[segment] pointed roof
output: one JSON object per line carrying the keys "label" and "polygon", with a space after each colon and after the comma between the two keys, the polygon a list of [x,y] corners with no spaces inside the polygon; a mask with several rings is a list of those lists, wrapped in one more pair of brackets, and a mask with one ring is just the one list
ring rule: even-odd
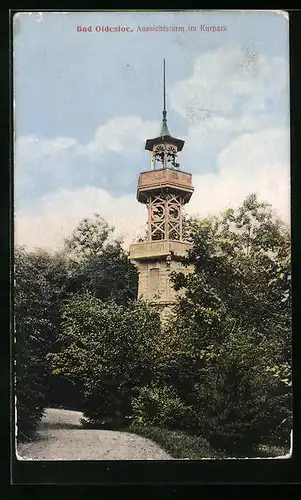
{"label": "pointed roof", "polygon": [[170,133],[167,125],[167,121],[166,116],[167,113],[164,109],[163,114],[163,118],[161,127],[160,136],[164,137],[165,136],[170,136]]}
{"label": "pointed roof", "polygon": [[167,116],[166,105],[166,97],[165,74],[165,57],[163,60],[163,109],[162,114],[163,116],[161,128],[159,136],[153,139],[149,139],[146,141],[145,148],[147,150],[152,151],[154,146],[159,143],[166,142],[173,144],[177,146],[178,151],[181,151],[184,145],[185,141],[172,137],[170,133],[168,128],[166,114]]}

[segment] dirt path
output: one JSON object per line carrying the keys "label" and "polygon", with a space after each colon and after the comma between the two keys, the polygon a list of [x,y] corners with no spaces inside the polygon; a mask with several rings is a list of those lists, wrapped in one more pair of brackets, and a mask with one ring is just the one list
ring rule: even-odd
{"label": "dirt path", "polygon": [[82,415],[80,412],[57,409],[47,409],[38,431],[38,439],[33,442],[19,445],[18,450],[18,458],[22,460],[115,460],[168,460],[174,459],[152,441],[136,435],[124,432],[104,430],[82,429],[80,422]]}

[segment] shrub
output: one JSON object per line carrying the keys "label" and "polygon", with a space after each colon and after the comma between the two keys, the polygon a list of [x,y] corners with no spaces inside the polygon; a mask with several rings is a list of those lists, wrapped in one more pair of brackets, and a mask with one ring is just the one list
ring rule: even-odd
{"label": "shrub", "polygon": [[133,425],[137,424],[155,426],[160,426],[168,428],[179,428],[184,427],[189,410],[177,395],[174,387],[156,387],[151,385],[149,386],[140,388],[138,391],[138,395],[132,399],[132,408],[131,421]]}
{"label": "shrub", "polygon": [[15,268],[15,292],[14,296],[15,316],[15,352],[16,370],[15,375],[17,406],[18,439],[30,437],[35,430],[42,417],[46,405],[47,381],[49,370],[46,360],[46,356],[49,340],[52,336],[54,329],[50,312],[50,306],[51,288],[38,266],[40,256],[27,253],[21,249],[16,251]]}
{"label": "shrub", "polygon": [[61,351],[48,356],[55,374],[63,375],[80,385],[85,396],[84,409],[84,414],[89,424],[108,426],[120,426],[125,424],[130,413],[132,395],[136,388],[150,383],[152,376],[152,368],[153,348],[156,336],[160,330],[160,322],[159,315],[151,308],[142,302],[130,302],[126,305],[118,305],[114,301],[104,302],[88,293],[76,294],[66,303],[62,320]]}
{"label": "shrub", "polygon": [[[175,374],[173,378],[177,394],[181,396],[183,402],[190,410],[187,417],[191,430],[198,434],[206,437],[214,448],[224,449],[230,452],[243,453],[250,452],[255,445],[266,442],[271,443],[273,432],[282,421],[289,413],[290,392],[286,386],[275,377],[271,376],[267,370],[268,361],[265,354],[265,342],[261,342],[255,332],[236,329],[224,337],[224,341],[216,347],[213,354],[205,353],[199,350],[200,363],[196,366],[196,353],[191,349],[191,361],[190,366],[195,366],[194,375],[189,369],[191,384],[180,372]],[[183,369],[183,363],[179,363],[174,367],[175,372]],[[283,428],[283,437],[289,438],[289,433]],[[277,444],[284,443],[280,440]]]}
{"label": "shrub", "polygon": [[220,321],[221,334],[208,345],[207,338],[202,336],[202,328],[190,330],[177,318],[175,322],[169,325],[160,335],[156,345],[154,362],[156,383],[142,389],[133,400],[132,422],[136,424],[184,429],[199,436],[205,436],[214,448],[226,450],[229,454],[234,453],[251,454],[254,446],[265,443],[279,445],[289,444],[289,431],[281,422],[290,415],[290,389],[287,383],[287,365],[281,370],[276,367],[270,370],[270,346],[257,330],[247,330],[230,320]]}

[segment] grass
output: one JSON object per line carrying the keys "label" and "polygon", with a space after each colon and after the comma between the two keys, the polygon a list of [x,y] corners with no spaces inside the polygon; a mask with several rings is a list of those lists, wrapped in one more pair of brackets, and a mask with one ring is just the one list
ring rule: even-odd
{"label": "grass", "polygon": [[289,454],[289,448],[285,448],[280,446],[268,445],[260,445],[256,448],[257,456],[260,457],[277,457],[287,455]]}
{"label": "grass", "polygon": [[198,459],[208,458],[221,459],[226,457],[227,455],[221,451],[214,450],[205,439],[199,436],[192,436],[178,430],[169,430],[164,428],[143,426],[131,426],[125,431],[133,433],[152,440],[158,444],[162,448],[174,458],[181,459],[200,460]]}
{"label": "grass", "polygon": [[[176,430],[170,430],[163,428],[147,426],[143,426],[133,425],[126,429],[126,432],[133,433],[152,440],[173,457],[177,459],[188,459],[192,460],[209,459],[221,459],[238,457],[237,455],[224,452],[226,451],[213,449],[207,440],[199,436],[190,435],[182,431]],[[264,445],[260,445],[254,449],[252,453],[244,456],[253,457],[264,458],[282,456],[288,454],[288,450],[284,448],[280,447]]]}

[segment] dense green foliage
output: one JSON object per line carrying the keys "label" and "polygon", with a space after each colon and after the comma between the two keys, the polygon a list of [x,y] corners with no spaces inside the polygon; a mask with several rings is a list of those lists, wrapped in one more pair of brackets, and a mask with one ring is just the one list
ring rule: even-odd
{"label": "dense green foliage", "polygon": [[258,201],[255,196],[249,196],[237,211],[230,210],[218,217],[203,220],[195,219],[190,221],[188,234],[193,246],[184,264],[194,265],[195,272],[187,275],[180,273],[173,275],[176,289],[185,288],[185,294],[179,299],[175,312],[174,319],[160,335],[155,363],[156,379],[151,387],[142,388],[138,400],[134,399],[133,422],[145,425],[159,425],[159,418],[171,428],[188,429],[204,436],[213,444],[226,449],[244,453],[259,442],[289,443],[289,429],[286,424],[291,423],[290,364],[291,331],[290,290],[290,240],[288,231],[274,216],[269,206]]}
{"label": "dense green foliage", "polygon": [[70,238],[66,239],[65,248],[69,258],[70,275],[69,280],[71,292],[89,290],[94,296],[104,300],[112,299],[121,304],[136,298],[137,294],[138,277],[136,268],[129,262],[128,257],[122,246],[122,241],[112,238],[113,228],[108,225],[98,214],[95,214],[95,218],[91,220],[85,218],[74,231]]}
{"label": "dense green foliage", "polygon": [[15,288],[14,292],[15,304],[15,335],[16,393],[18,406],[17,421],[19,438],[31,436],[42,416],[47,399],[47,382],[50,370],[46,360],[46,355],[51,349],[54,338],[58,321],[56,304],[60,297],[62,283],[56,279],[64,267],[64,262],[58,257],[50,258],[47,253],[40,251],[28,254],[24,249],[17,249],[15,256]]}
{"label": "dense green foliage", "polygon": [[66,304],[63,315],[61,339],[64,348],[59,352],[48,356],[54,367],[54,372],[65,375],[76,383],[81,384],[85,399],[84,415],[88,418],[90,424],[96,424],[115,427],[125,424],[127,418],[131,411],[131,399],[137,387],[149,383],[152,379],[152,361],[153,343],[160,325],[160,321],[158,313],[143,303],[133,301],[125,306],[110,302],[105,303],[88,293],[74,295]]}
{"label": "dense green foliage", "polygon": [[193,246],[183,264],[194,267],[191,274],[177,273],[172,276],[175,288],[183,291],[168,324],[161,325],[157,311],[136,298],[137,290],[137,271],[129,261],[120,241],[113,239],[112,230],[101,217],[83,221],[66,242],[64,253],[53,255],[41,252],[28,253],[21,251],[16,253],[17,396],[21,419],[34,427],[41,417],[45,404],[54,403],[68,406],[67,395],[83,409],[86,425],[122,428],[128,425],[146,432],[150,429],[176,447],[182,443],[186,451],[190,439],[198,439],[199,449],[191,453],[195,458],[203,447],[205,455],[222,456],[224,452],[252,456],[260,444],[288,446],[291,421],[291,298],[290,275],[290,236],[288,230],[274,215],[270,207],[252,195],[236,210],[229,209],[218,217],[185,219],[185,234]]}
{"label": "dense green foliage", "polygon": [[[154,441],[163,449],[170,454],[173,458],[185,460],[221,459],[237,457],[237,452],[231,453],[228,449],[227,452],[221,450],[217,447],[214,448],[205,438],[183,431],[177,429],[173,430],[163,427],[146,426],[136,425],[132,425],[126,429],[126,431],[143,436]],[[287,448],[276,446],[271,446],[261,445],[253,448],[251,455],[249,452],[248,457],[277,457],[287,455]]]}
{"label": "dense green foliage", "polygon": [[114,299],[120,304],[136,297],[137,283],[137,271],[129,261],[126,254],[123,250],[120,241],[109,238],[113,230],[97,215],[94,220],[83,220],[66,242],[64,250],[53,254],[40,250],[29,252],[21,248],[15,248],[15,284],[14,297],[16,342],[15,347],[16,375],[17,418],[20,437],[29,436],[35,429],[47,405],[61,406],[73,409],[81,409],[83,404],[80,388],[71,379],[64,375],[53,374],[46,358],[46,354],[58,352],[62,347],[60,339],[61,313],[67,300],[76,293],[89,291],[96,296],[104,300]]}

